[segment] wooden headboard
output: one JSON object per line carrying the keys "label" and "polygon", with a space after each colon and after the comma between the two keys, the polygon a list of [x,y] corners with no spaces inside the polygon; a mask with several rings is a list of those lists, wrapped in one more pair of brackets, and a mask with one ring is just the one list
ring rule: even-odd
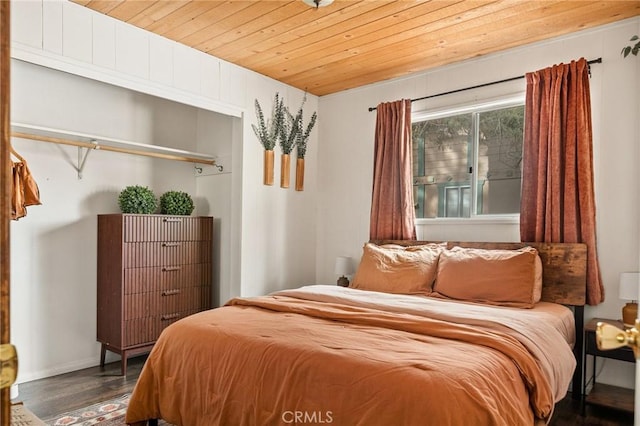
{"label": "wooden headboard", "polygon": [[[580,243],[531,243],[525,242],[521,243],[503,242],[447,242],[447,248],[458,246],[468,248],[495,249],[505,249],[512,250],[530,246],[537,249],[543,265],[543,279],[542,300],[566,305],[579,306],[584,306],[586,301],[586,263],[587,255],[586,244]],[[395,240],[371,240],[375,244],[395,244],[406,246],[433,243],[433,241]]]}

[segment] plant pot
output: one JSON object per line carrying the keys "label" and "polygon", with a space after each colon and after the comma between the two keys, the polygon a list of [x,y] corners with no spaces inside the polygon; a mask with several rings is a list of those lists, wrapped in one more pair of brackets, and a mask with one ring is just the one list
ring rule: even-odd
{"label": "plant pot", "polygon": [[289,188],[290,180],[290,154],[281,154],[281,177],[280,184],[281,188]]}
{"label": "plant pot", "polygon": [[304,158],[297,158],[296,163],[296,179],[295,190],[298,191],[303,191],[304,189],[304,172],[305,162]]}
{"label": "plant pot", "polygon": [[263,181],[264,185],[273,185],[274,181],[274,150],[264,150],[263,167]]}

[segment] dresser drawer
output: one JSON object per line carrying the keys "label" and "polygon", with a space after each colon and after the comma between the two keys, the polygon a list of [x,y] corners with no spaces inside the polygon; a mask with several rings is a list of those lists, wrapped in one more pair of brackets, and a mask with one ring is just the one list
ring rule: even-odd
{"label": "dresser drawer", "polygon": [[212,260],[212,248],[211,244],[204,244],[200,242],[187,241],[185,242],[177,242],[125,243],[123,250],[123,268],[143,267],[160,266],[171,267],[188,264],[193,264],[210,263]]}
{"label": "dresser drawer", "polygon": [[159,215],[124,215],[124,242],[136,242],[177,241],[211,241],[213,223],[212,219],[208,217],[175,216]]}
{"label": "dresser drawer", "polygon": [[186,311],[196,311],[210,308],[211,304],[211,292],[210,287],[200,287],[178,288],[147,293],[141,293],[126,295],[124,299],[124,319],[129,320],[146,317],[160,317]]}
{"label": "dresser drawer", "polygon": [[189,311],[166,314],[159,316],[126,320],[123,323],[124,330],[123,343],[124,347],[131,347],[155,342],[164,328],[180,319],[199,312],[195,310]]}
{"label": "dresser drawer", "polygon": [[165,290],[198,286],[209,286],[212,279],[212,263],[201,263],[199,264],[191,264],[161,267],[163,266],[140,268],[128,268],[124,270],[124,294],[147,293],[152,291]]}

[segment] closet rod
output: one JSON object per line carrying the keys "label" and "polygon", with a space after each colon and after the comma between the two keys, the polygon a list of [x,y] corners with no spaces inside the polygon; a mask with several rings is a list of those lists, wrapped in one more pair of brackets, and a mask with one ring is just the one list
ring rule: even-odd
{"label": "closet rod", "polygon": [[18,138],[34,140],[43,142],[60,144],[92,149],[139,155],[158,158],[172,160],[196,163],[210,165],[215,165],[215,160],[204,159],[193,157],[151,152],[115,147],[96,143],[77,141],[54,137],[44,136],[21,132],[12,132],[10,136]]}
{"label": "closet rod", "polygon": [[[470,90],[503,83],[518,80],[526,77],[523,75],[486,83],[477,85],[449,91],[435,94],[413,99],[411,99],[411,102],[414,102],[427,99],[456,93],[464,91]],[[589,65],[596,63],[602,63],[602,58],[598,58],[596,59],[590,60],[586,63]],[[367,111],[371,112],[377,109],[377,107],[369,107]]]}

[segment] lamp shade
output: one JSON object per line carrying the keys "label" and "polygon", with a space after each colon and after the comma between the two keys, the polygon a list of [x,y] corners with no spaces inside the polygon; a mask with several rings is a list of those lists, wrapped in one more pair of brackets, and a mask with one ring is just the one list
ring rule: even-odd
{"label": "lamp shade", "polygon": [[339,256],[336,258],[334,271],[336,275],[344,276],[352,274],[354,271],[351,257],[343,256]]}
{"label": "lamp shade", "polygon": [[640,272],[624,272],[620,274],[619,287],[619,298],[623,300],[639,300],[640,282]]}
{"label": "lamp shade", "polygon": [[334,1],[332,0],[302,0],[304,3],[310,6],[318,8],[318,7],[322,7],[330,5]]}

